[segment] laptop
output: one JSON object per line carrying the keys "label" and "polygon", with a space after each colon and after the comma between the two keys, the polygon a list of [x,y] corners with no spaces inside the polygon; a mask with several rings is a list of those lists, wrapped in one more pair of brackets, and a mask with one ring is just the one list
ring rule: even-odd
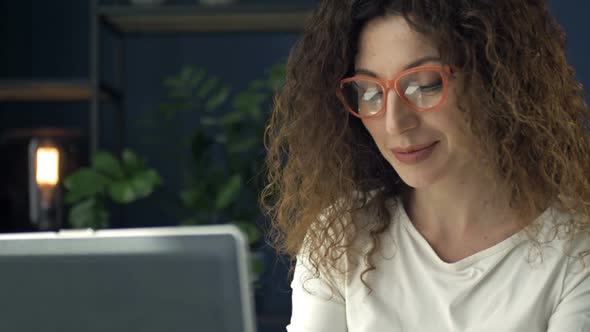
{"label": "laptop", "polygon": [[0,234],[0,325],[2,331],[19,332],[134,332],[192,331],[215,332],[254,332],[253,294],[247,260],[247,243],[239,229],[230,225],[202,226],[89,231],[63,231],[55,233]]}

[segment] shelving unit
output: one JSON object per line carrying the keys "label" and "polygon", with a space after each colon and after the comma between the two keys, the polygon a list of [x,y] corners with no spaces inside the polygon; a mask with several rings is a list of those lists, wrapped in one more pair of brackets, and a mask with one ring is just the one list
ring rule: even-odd
{"label": "shelving unit", "polygon": [[[167,5],[150,7],[126,5],[118,5],[100,6],[97,0],[93,0],[91,7],[91,87],[93,91],[91,95],[91,117],[95,119],[91,126],[91,136],[98,142],[98,137],[100,118],[98,92],[98,83],[100,79],[100,61],[99,57],[100,25],[104,24],[119,40],[117,48],[117,79],[122,92],[124,86],[125,38],[137,35],[157,35],[166,34],[171,36],[182,33],[257,32],[295,32],[302,31],[306,19],[309,15],[309,9],[284,5],[274,6],[235,5],[227,6],[179,6]],[[120,114],[119,118],[124,120],[124,115]]]}
{"label": "shelving unit", "polygon": [[[89,138],[90,145],[89,150],[94,152],[98,147],[98,132],[96,122],[98,118],[98,106],[93,112],[91,104],[101,101],[111,102],[117,105],[118,110],[122,112],[122,106],[121,101],[123,96],[122,92],[115,88],[103,83],[94,85],[92,78],[88,79],[42,79],[20,80],[0,80],[0,103],[7,102],[89,102],[90,106],[90,112],[89,127],[91,128]],[[118,144],[122,145],[122,141]]]}
{"label": "shelving unit", "polygon": [[[260,32],[270,33],[275,32],[297,32],[302,30],[306,19],[309,15],[309,9],[284,5],[276,6],[235,5],[213,6],[175,6],[171,5],[155,6],[112,5],[101,6],[98,0],[92,0],[90,8],[90,43],[89,47],[90,65],[89,77],[81,79],[44,79],[22,80],[0,80],[0,102],[88,102],[90,152],[96,151],[99,147],[101,114],[100,105],[102,101],[113,103],[117,106],[119,127],[119,146],[124,146],[124,109],[123,105],[125,81],[124,75],[125,55],[125,38],[135,35],[151,34],[166,34],[172,36],[179,33]],[[118,40],[115,49],[116,55],[115,82],[111,84],[103,83],[101,79],[100,38],[101,25],[107,27]]]}
{"label": "shelving unit", "polygon": [[[124,97],[125,39],[138,35],[160,35],[165,34],[170,36],[189,33],[208,33],[233,32],[237,33],[260,32],[270,33],[275,32],[298,32],[303,30],[306,19],[309,15],[309,9],[285,5],[264,6],[260,5],[188,6],[177,6],[173,5],[151,6],[116,5],[101,6],[98,0],[92,0],[91,4],[90,55],[90,80],[91,96],[90,100],[91,136],[94,151],[99,140],[100,124],[99,97],[100,67],[100,28],[103,24],[118,40],[116,48],[116,85]],[[124,111],[121,105],[121,111],[119,115],[120,128],[124,128]],[[123,146],[124,129],[120,129],[120,141]]]}

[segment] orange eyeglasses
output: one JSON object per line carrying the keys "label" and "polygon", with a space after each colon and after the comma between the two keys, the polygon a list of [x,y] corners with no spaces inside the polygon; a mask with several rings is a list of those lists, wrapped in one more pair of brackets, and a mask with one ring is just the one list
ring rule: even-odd
{"label": "orange eyeglasses", "polygon": [[392,80],[384,81],[373,77],[360,75],[347,78],[341,80],[337,95],[349,112],[359,118],[365,119],[379,116],[383,111],[387,103],[388,90],[393,89],[405,104],[416,111],[425,111],[436,110],[447,101],[448,80],[452,72],[450,66],[420,66],[403,71]]}

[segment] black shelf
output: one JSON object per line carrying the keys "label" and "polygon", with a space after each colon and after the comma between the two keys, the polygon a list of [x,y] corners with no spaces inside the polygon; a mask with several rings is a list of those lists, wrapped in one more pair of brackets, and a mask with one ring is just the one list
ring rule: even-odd
{"label": "black shelf", "polygon": [[97,9],[102,21],[118,32],[127,33],[183,33],[206,32],[297,32],[302,31],[306,20],[310,13],[309,9],[300,7],[236,5],[226,6],[156,6],[152,7],[132,6],[102,6]]}

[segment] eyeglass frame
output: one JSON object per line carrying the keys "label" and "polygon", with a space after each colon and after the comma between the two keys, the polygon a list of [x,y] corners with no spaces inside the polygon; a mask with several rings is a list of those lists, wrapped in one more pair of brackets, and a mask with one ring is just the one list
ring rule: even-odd
{"label": "eyeglass frame", "polygon": [[[447,65],[438,65],[436,66],[421,66],[408,69],[401,72],[394,78],[390,80],[381,80],[374,77],[363,75],[357,75],[342,79],[337,90],[337,96],[348,111],[354,116],[361,119],[366,119],[378,117],[383,113],[387,106],[389,90],[393,89],[400,98],[402,102],[412,109],[419,112],[426,111],[433,111],[438,108],[448,100],[448,80],[452,73],[451,67]],[[399,90],[399,82],[401,78],[409,74],[424,71],[434,71],[439,72],[443,81],[443,95],[441,99],[436,105],[424,108],[423,107],[419,107],[410,102]],[[344,84],[359,80],[368,81],[378,84],[383,89],[384,93],[382,108],[377,112],[375,114],[363,116],[353,110],[352,109],[346,100],[342,91]]]}

